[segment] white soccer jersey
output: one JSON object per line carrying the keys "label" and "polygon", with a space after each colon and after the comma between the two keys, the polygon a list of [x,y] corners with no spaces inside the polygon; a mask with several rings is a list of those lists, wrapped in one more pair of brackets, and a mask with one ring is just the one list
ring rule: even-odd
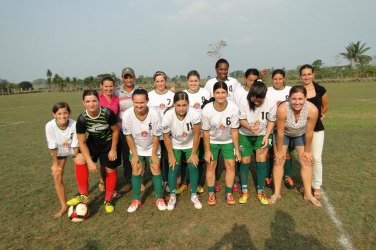
{"label": "white soccer jersey", "polygon": [[241,86],[238,88],[237,89],[234,94],[234,102],[239,108],[240,106],[240,104],[243,99],[246,99],[249,92],[243,87],[245,86]]}
{"label": "white soccer jersey", "polygon": [[272,87],[268,87],[266,98],[268,98],[273,101],[273,105],[274,104],[280,105],[278,104],[283,101],[287,101],[289,98],[289,92],[291,88],[290,86],[285,86],[284,89],[280,90],[277,90]]}
{"label": "white soccer jersey", "polygon": [[49,149],[57,149],[57,156],[65,157],[66,156],[70,156],[74,155],[73,148],[78,148],[78,141],[76,131],[76,121],[72,119],[69,119],[67,128],[63,130],[58,127],[55,119],[53,119],[47,123],[45,127],[46,136]]}
{"label": "white soccer jersey", "polygon": [[[233,97],[235,92],[241,85],[236,79],[231,77],[227,77],[227,80],[225,80],[226,85],[227,83],[228,89],[228,95],[227,99],[233,101]],[[218,82],[217,78],[213,78],[209,80],[208,80],[205,86],[205,90],[206,88],[209,92],[211,97],[213,97],[213,88],[216,82]]]}
{"label": "white soccer jersey", "polygon": [[198,91],[194,93],[189,92],[188,90],[184,90],[188,95],[189,99],[189,103],[190,107],[194,108],[200,115],[201,113],[201,107],[205,99],[208,100],[210,99],[210,94],[207,89],[203,88],[200,87]]}
{"label": "white soccer jersey", "polygon": [[163,94],[159,94],[154,90],[153,90],[148,93],[149,100],[148,105],[150,107],[151,107],[156,110],[159,116],[161,122],[165,111],[165,110],[173,105],[174,92],[173,92],[169,90],[165,93]]}
{"label": "white soccer jersey", "polygon": [[214,102],[211,102],[206,105],[202,111],[202,130],[210,131],[210,144],[226,144],[232,142],[231,128],[239,128],[239,110],[237,106],[232,102],[228,101],[227,106],[223,111],[217,111],[214,106]]}
{"label": "white soccer jersey", "polygon": [[[136,145],[136,149],[139,156],[152,156],[153,138],[155,136],[161,136],[162,132],[161,131],[161,125],[158,114],[153,108],[149,108],[148,114],[147,114],[146,118],[142,121],[137,118],[135,114],[134,107],[131,107],[124,112],[123,117],[122,128],[124,135],[132,135],[133,138]],[[160,151],[160,147],[158,147],[158,155]]]}
{"label": "white soccer jersey", "polygon": [[258,124],[260,133],[258,134],[254,134],[249,130],[243,127],[240,127],[239,132],[240,134],[248,136],[254,136],[265,135],[266,131],[266,127],[268,122],[268,119],[271,113],[274,106],[272,101],[270,99],[266,98],[265,98],[263,104],[262,102],[261,106],[257,107],[252,111],[249,106],[247,99],[243,99],[240,104],[240,108],[239,106],[240,112],[239,119],[241,120],[245,120],[249,123],[248,124],[253,126]]}
{"label": "white soccer jersey", "polygon": [[162,121],[162,129],[163,133],[171,133],[172,147],[175,149],[188,149],[193,147],[193,139],[194,135],[193,130],[193,125],[200,124],[201,122],[200,114],[193,108],[190,107],[187,112],[186,117],[182,120],[179,119],[176,114],[175,108],[168,110],[165,114]]}

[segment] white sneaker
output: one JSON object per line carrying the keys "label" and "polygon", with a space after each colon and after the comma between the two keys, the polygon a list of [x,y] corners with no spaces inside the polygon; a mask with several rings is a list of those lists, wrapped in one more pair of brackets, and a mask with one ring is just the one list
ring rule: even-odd
{"label": "white sneaker", "polygon": [[173,210],[176,204],[176,197],[170,196],[167,206],[167,210]]}
{"label": "white sneaker", "polygon": [[196,195],[194,195],[191,197],[191,201],[195,208],[197,209],[201,209],[202,207],[202,205],[200,201],[198,196]]}
{"label": "white sneaker", "polygon": [[133,200],[130,206],[128,207],[127,212],[132,213],[136,211],[141,205],[141,201],[137,200]]}
{"label": "white sneaker", "polygon": [[159,199],[157,199],[156,204],[156,205],[160,211],[163,211],[167,209],[166,205],[163,199],[161,198]]}

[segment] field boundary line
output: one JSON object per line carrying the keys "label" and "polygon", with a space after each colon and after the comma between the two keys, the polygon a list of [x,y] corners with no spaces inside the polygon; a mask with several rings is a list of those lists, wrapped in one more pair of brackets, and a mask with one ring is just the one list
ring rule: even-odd
{"label": "field boundary line", "polygon": [[26,123],[24,121],[20,121],[20,122],[11,123],[0,125],[0,128],[8,126],[16,125]]}
{"label": "field boundary line", "polygon": [[339,232],[340,233],[340,237],[338,239],[339,243],[345,248],[343,249],[351,250],[355,249],[353,246],[351,241],[344,229],[341,221],[339,220],[337,215],[333,206],[330,202],[329,199],[323,189],[321,189],[323,204],[324,202],[324,207],[327,213],[332,221]]}

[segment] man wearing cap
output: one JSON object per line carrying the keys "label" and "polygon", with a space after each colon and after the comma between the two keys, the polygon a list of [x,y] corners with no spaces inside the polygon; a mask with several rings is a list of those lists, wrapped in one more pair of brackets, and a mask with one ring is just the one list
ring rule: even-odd
{"label": "man wearing cap", "polygon": [[[114,95],[119,98],[119,116],[120,128],[122,128],[121,124],[122,122],[122,116],[125,111],[129,108],[133,107],[132,95],[134,91],[141,87],[135,85],[135,81],[136,77],[133,69],[129,67],[127,67],[122,70],[121,78],[124,85],[119,87],[115,88]],[[125,137],[121,131],[120,135],[120,139],[121,149],[123,160],[124,174],[126,182],[125,187],[122,189],[127,192],[131,189],[131,184],[132,170],[129,159],[129,148],[127,143]]]}

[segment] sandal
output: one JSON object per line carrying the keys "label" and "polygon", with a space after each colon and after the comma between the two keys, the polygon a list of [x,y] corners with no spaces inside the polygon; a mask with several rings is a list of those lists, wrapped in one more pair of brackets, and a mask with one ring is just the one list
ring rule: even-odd
{"label": "sandal", "polygon": [[105,187],[104,183],[102,179],[100,179],[98,185],[99,190],[102,192],[104,192],[105,191]]}
{"label": "sandal", "polygon": [[322,206],[321,202],[316,199],[316,198],[312,196],[312,198],[308,199],[304,198],[305,200],[310,202],[311,203],[316,207],[322,207]]}
{"label": "sandal", "polygon": [[317,199],[321,198],[321,190],[319,189],[313,189],[313,196]]}
{"label": "sandal", "polygon": [[281,198],[281,195],[277,196],[278,195],[272,195],[269,200],[269,205],[275,204],[277,201],[277,200]]}

